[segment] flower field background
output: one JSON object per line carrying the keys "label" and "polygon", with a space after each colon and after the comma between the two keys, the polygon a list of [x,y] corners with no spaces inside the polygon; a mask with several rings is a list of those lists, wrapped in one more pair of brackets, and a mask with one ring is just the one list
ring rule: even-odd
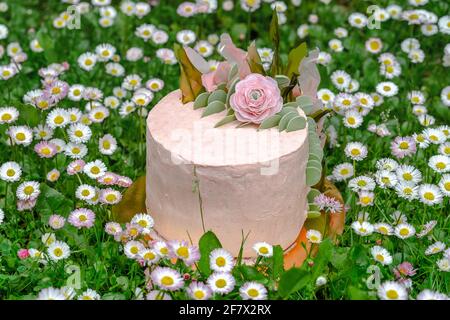
{"label": "flower field background", "polygon": [[[97,0],[91,2],[69,1],[0,1],[0,299],[398,299],[448,299],[450,288],[449,214],[450,210],[450,5],[444,0],[355,1],[260,0],[186,2],[171,0],[141,2]],[[228,32],[238,47],[246,48],[254,39],[265,67],[269,67],[274,53],[268,29],[274,9],[278,12],[282,53],[305,41],[309,49],[320,49],[318,61],[321,81],[318,97],[331,112],[324,123],[327,140],[325,151],[327,177],[338,187],[345,201],[347,212],[344,231],[335,244],[320,233],[310,233],[309,241],[319,249],[316,257],[310,256],[301,267],[284,270],[282,249],[275,244],[252,243],[259,256],[253,264],[247,265],[231,256],[212,232],[207,232],[198,246],[185,239],[145,246],[153,223],[151,216],[137,211],[130,224],[118,224],[113,209],[129,186],[145,173],[145,116],[163,96],[179,87],[179,68],[173,49],[175,43],[191,46],[216,67],[221,58],[216,48],[221,33]],[[315,200],[322,210],[332,212],[337,204],[326,197],[319,197]]]}

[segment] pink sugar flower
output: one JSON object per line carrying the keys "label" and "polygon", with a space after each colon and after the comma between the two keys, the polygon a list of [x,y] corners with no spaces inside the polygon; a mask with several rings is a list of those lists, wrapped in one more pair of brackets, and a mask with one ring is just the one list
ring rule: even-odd
{"label": "pink sugar flower", "polygon": [[259,74],[250,74],[236,84],[235,91],[230,98],[230,106],[235,112],[236,119],[242,122],[247,122],[259,124],[264,120],[280,111],[282,107],[283,102],[277,82],[272,78],[263,76]]}
{"label": "pink sugar flower", "polygon": [[74,175],[80,172],[82,172],[85,165],[85,161],[81,160],[75,160],[70,163],[67,168],[67,173],[70,175]]}
{"label": "pink sugar flower", "polygon": [[92,210],[84,208],[80,208],[73,211],[72,211],[70,215],[69,214],[68,222],[75,227],[79,229],[83,228],[83,227],[87,228],[91,228],[94,224],[95,220],[95,214]]}

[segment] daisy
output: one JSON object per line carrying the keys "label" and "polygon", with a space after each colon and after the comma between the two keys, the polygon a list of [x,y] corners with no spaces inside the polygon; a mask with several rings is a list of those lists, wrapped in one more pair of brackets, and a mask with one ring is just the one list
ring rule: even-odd
{"label": "daisy", "polygon": [[199,249],[195,246],[189,246],[187,242],[185,241],[177,241],[175,240],[168,243],[170,251],[170,255],[174,258],[180,259],[184,261],[186,265],[190,265],[199,260],[200,256]]}
{"label": "daisy", "polygon": [[317,93],[317,97],[321,100],[323,104],[328,105],[326,106],[333,104],[335,97],[334,93],[331,91],[327,89],[320,89]]}
{"label": "daisy", "polygon": [[201,40],[202,41],[198,41],[194,47],[195,50],[202,56],[206,58],[212,55],[214,51],[214,49],[212,45],[207,41]]}
{"label": "daisy", "polygon": [[156,251],[152,249],[144,249],[139,253],[140,257],[148,266],[153,264],[157,263],[160,258],[160,257]]}
{"label": "daisy", "polygon": [[19,164],[13,161],[9,161],[11,162],[6,162],[1,165],[0,168],[0,179],[7,182],[14,182],[19,181],[22,174],[22,170]]}
{"label": "daisy", "polygon": [[95,290],[91,289],[87,289],[87,290],[82,293],[82,294],[78,296],[78,300],[100,300],[101,298],[100,296]]}
{"label": "daisy", "polygon": [[86,71],[90,71],[95,67],[97,60],[97,55],[89,52],[86,52],[79,56],[78,60],[77,61],[80,68]]}
{"label": "daisy", "polygon": [[164,81],[160,79],[154,78],[155,79],[151,79],[146,82],[146,88],[154,92],[157,92],[163,89],[164,87]]}
{"label": "daisy", "polygon": [[374,190],[376,186],[375,181],[370,177],[364,176],[360,176],[354,178],[350,180],[348,185],[352,190],[356,192],[359,191],[370,191]]}
{"label": "daisy", "polygon": [[436,263],[440,271],[446,272],[450,272],[450,259],[446,257],[437,261]]}
{"label": "daisy", "polygon": [[207,300],[212,296],[212,292],[210,288],[203,283],[201,282],[193,281],[186,290],[190,298],[194,299],[195,300]]}
{"label": "daisy", "polygon": [[19,111],[14,107],[4,107],[0,108],[0,124],[9,124],[15,122],[19,117]]}
{"label": "daisy", "polygon": [[367,24],[367,17],[363,14],[356,12],[353,13],[349,15],[348,21],[350,25],[359,29],[364,28]]}
{"label": "daisy", "polygon": [[119,234],[122,232],[122,228],[120,224],[115,222],[109,222],[105,224],[105,228],[104,229],[107,234],[112,235],[114,236]]}
{"label": "daisy", "polygon": [[97,182],[103,185],[113,185],[117,184],[119,177],[115,174],[111,172],[106,172],[104,175],[98,178],[97,177]]}
{"label": "daisy", "polygon": [[101,190],[99,197],[101,199],[99,199],[101,203],[109,205],[113,205],[118,203],[120,202],[122,198],[122,194],[118,191],[111,188],[109,188]]}
{"label": "daisy", "polygon": [[62,294],[64,295],[66,300],[73,300],[75,298],[76,294],[75,289],[69,286],[65,286],[60,289]]}
{"label": "daisy", "polygon": [[54,214],[49,217],[48,223],[51,228],[55,230],[58,230],[64,227],[65,222],[65,218],[62,216],[55,214]]}
{"label": "daisy", "polygon": [[172,300],[171,296],[167,293],[159,290],[153,290],[149,292],[146,297],[146,300]]}
{"label": "daisy", "polygon": [[71,252],[69,247],[65,242],[61,241],[55,241],[49,245],[47,249],[47,253],[48,253],[50,259],[54,261],[58,261],[69,257]]}
{"label": "daisy", "polygon": [[271,257],[273,254],[273,246],[265,242],[259,242],[254,244],[253,248],[259,256],[266,257]]}
{"label": "daisy", "polygon": [[408,98],[412,104],[417,105],[423,105],[425,102],[425,98],[424,94],[420,91],[412,91],[408,93]]}
{"label": "daisy", "polygon": [[83,172],[90,177],[90,178],[95,179],[102,176],[106,173],[107,169],[105,164],[100,160],[94,160],[96,161],[87,162],[83,168]]}
{"label": "daisy", "polygon": [[377,38],[371,38],[366,41],[365,46],[367,51],[373,54],[377,54],[378,53],[382,50],[383,46],[381,39]]}
{"label": "daisy", "polygon": [[214,271],[219,272],[231,272],[234,266],[234,259],[232,255],[227,251],[221,248],[220,248],[212,250],[209,257],[210,264],[210,268]]}
{"label": "daisy", "polygon": [[69,115],[66,110],[59,108],[52,110],[48,115],[46,119],[46,122],[49,127],[53,129],[57,128],[61,128],[67,125],[70,121]]}
{"label": "daisy", "polygon": [[197,12],[197,8],[195,3],[189,2],[182,2],[177,8],[177,14],[181,16],[182,17],[190,17],[196,14]]}
{"label": "daisy", "polygon": [[351,78],[346,72],[341,70],[336,70],[338,71],[334,71],[331,75],[331,80],[334,85],[337,89],[342,90],[346,89],[349,85],[351,80]]}
{"label": "daisy", "polygon": [[374,231],[383,235],[392,235],[393,233],[393,227],[390,225],[386,223],[376,223],[372,226],[374,226]]}
{"label": "daisy", "polygon": [[49,182],[54,182],[58,180],[60,176],[60,174],[59,170],[55,169],[52,169],[47,173],[46,178]]}
{"label": "daisy", "polygon": [[353,96],[353,95],[346,93],[340,93],[335,97],[334,102],[335,106],[336,106],[338,111],[342,109],[343,110],[348,110],[355,106],[356,101],[355,100]]}
{"label": "daisy", "polygon": [[32,130],[27,126],[12,126],[7,131],[13,143],[20,145],[27,146],[32,143],[33,135]]}
{"label": "daisy", "polygon": [[371,248],[371,253],[374,259],[379,262],[383,265],[389,265],[391,264],[393,260],[392,257],[388,251],[384,248],[380,246],[375,246]]}
{"label": "daisy", "polygon": [[48,288],[42,289],[39,293],[36,299],[37,300],[66,300],[66,298],[60,289],[52,288],[54,287],[50,287]]}
{"label": "daisy", "polygon": [[421,105],[414,105],[412,110],[414,114],[414,115],[419,116],[426,114],[427,114],[428,111],[426,107]]}
{"label": "daisy", "polygon": [[337,52],[341,52],[345,49],[344,48],[342,44],[341,40],[337,39],[333,39],[328,42],[328,46],[332,51]]}
{"label": "daisy", "polygon": [[105,66],[106,73],[107,73],[115,77],[121,77],[123,76],[125,72],[125,68],[120,64],[110,62],[112,63],[107,63]]}
{"label": "daisy", "polygon": [[77,144],[70,142],[65,146],[64,152],[65,154],[66,155],[74,159],[80,159],[84,157],[88,152],[88,150],[86,146],[82,144]]}
{"label": "daisy", "polygon": [[400,159],[404,158],[404,157],[412,155],[416,153],[416,145],[415,141],[412,137],[406,136],[408,137],[403,137],[397,136],[391,143],[391,151],[394,156]]}
{"label": "daisy", "polygon": [[367,191],[362,191],[358,193],[358,205],[361,205],[362,207],[371,206],[373,205],[375,195],[373,192]]}
{"label": "daisy", "polygon": [[34,150],[41,158],[52,158],[57,153],[57,149],[55,145],[50,142],[44,141],[42,141],[35,145]]}
{"label": "daisy", "polygon": [[95,214],[92,210],[85,208],[78,208],[80,209],[76,209],[71,212],[68,218],[68,222],[75,227],[79,229],[83,228],[90,228],[94,226],[95,218]]}
{"label": "daisy", "polygon": [[[447,196],[449,197],[450,195],[450,174],[446,174],[442,176],[440,181],[439,183],[439,187],[442,193]],[[0,170],[1,172],[1,168]]]}
{"label": "daisy", "polygon": [[216,293],[221,294],[221,295],[230,293],[233,290],[235,286],[235,280],[233,277],[230,273],[220,272],[213,272],[215,273],[211,274],[207,280],[208,285],[214,293]]}
{"label": "daisy", "polygon": [[354,221],[351,225],[352,229],[356,232],[355,233],[361,236],[367,236],[373,233],[374,231],[374,226],[368,222],[366,221]]}
{"label": "daisy", "polygon": [[104,121],[109,115],[110,113],[108,109],[102,106],[100,106],[93,109],[89,112],[88,116],[91,121],[95,123],[100,123]]}
{"label": "daisy", "polygon": [[423,133],[425,137],[430,143],[435,144],[441,144],[445,142],[446,141],[446,137],[444,133],[438,129],[434,128],[424,129]]}
{"label": "daisy", "polygon": [[396,173],[399,180],[405,182],[415,184],[419,183],[422,179],[422,175],[420,171],[414,167],[410,165],[402,165],[397,168]]}
{"label": "daisy", "polygon": [[397,85],[392,82],[382,82],[378,84],[377,83],[376,90],[380,95],[387,97],[391,97],[394,96],[398,93],[398,89]]}
{"label": "daisy", "polygon": [[35,199],[39,196],[40,192],[39,183],[35,181],[25,181],[19,185],[16,191],[16,195],[19,200],[28,200]]}
{"label": "daisy", "polygon": [[266,300],[267,298],[267,290],[263,285],[258,283],[254,281],[250,281],[243,284],[239,290],[240,295],[243,300]]}
{"label": "daisy", "polygon": [[144,245],[141,242],[132,240],[127,242],[124,247],[124,251],[127,257],[131,259],[135,259],[139,258],[141,254],[145,249]]}
{"label": "daisy", "polygon": [[428,166],[436,172],[439,173],[445,173],[450,171],[450,158],[446,156],[442,155],[436,155],[429,158]]}
{"label": "daisy", "polygon": [[366,146],[359,142],[351,142],[346,145],[344,151],[346,155],[346,156],[356,161],[360,161],[366,158],[368,153],[367,148]]}
{"label": "daisy", "polygon": [[446,86],[448,87],[443,88],[440,95],[441,100],[444,105],[448,107],[450,106],[450,86]]}
{"label": "daisy", "polygon": [[72,101],[79,101],[82,99],[84,90],[84,86],[79,84],[75,84],[75,85],[70,86],[68,90],[68,98]]}
{"label": "daisy", "polygon": [[158,267],[153,270],[151,274],[151,278],[154,284],[160,287],[165,290],[175,291],[181,288],[184,284],[183,278],[181,276],[178,271],[167,267]]}
{"label": "daisy", "polygon": [[421,185],[420,185],[418,193],[419,193],[419,200],[423,203],[428,205],[432,205],[439,204],[442,202],[443,196],[438,186],[431,184],[423,184]]}
{"label": "daisy", "polygon": [[322,239],[322,235],[319,231],[312,229],[311,229],[307,231],[306,236],[307,240],[312,243],[317,244],[321,243]]}
{"label": "daisy", "polygon": [[336,165],[333,170],[333,178],[337,181],[342,181],[352,177],[354,174],[354,169],[352,164],[350,163],[341,163],[343,164]]}
{"label": "daisy", "polygon": [[427,289],[425,289],[418,294],[416,300],[448,300],[449,298],[444,294],[434,291]]}
{"label": "daisy", "polygon": [[92,199],[95,195],[96,191],[94,187],[91,186],[86,184],[83,184],[76,188],[75,194],[76,198],[80,199],[81,200],[88,200]]}
{"label": "daisy", "polygon": [[395,185],[395,190],[398,196],[404,199],[411,200],[417,199],[418,195],[419,187],[410,182],[400,181],[399,183]]}
{"label": "daisy", "polygon": [[417,237],[420,238],[422,238],[430,233],[434,228],[437,224],[437,221],[435,220],[433,220],[426,223],[426,224],[422,226],[422,230],[418,233],[417,232]]}
{"label": "daisy", "polygon": [[167,257],[169,253],[169,248],[167,244],[163,241],[158,241],[153,244],[153,247],[161,257]]}
{"label": "daisy", "polygon": [[105,43],[98,45],[95,49],[95,51],[97,55],[98,60],[104,62],[111,60],[114,55],[116,51],[116,48],[109,44]]}
{"label": "daisy", "polygon": [[165,31],[161,30],[155,30],[153,34],[152,35],[152,40],[156,45],[160,45],[164,44],[168,41],[169,37],[167,33]]}
{"label": "daisy", "polygon": [[394,230],[394,233],[398,238],[402,239],[406,239],[411,237],[415,235],[415,228],[411,225],[407,223],[401,223],[397,225]]}
{"label": "daisy", "polygon": [[131,223],[135,223],[140,225],[143,229],[147,229],[149,232],[154,225],[154,221],[153,219],[150,215],[143,213],[139,213],[135,215],[134,215],[131,221]]}
{"label": "daisy", "polygon": [[427,247],[427,248],[425,251],[425,255],[430,255],[439,253],[445,250],[446,246],[443,242],[439,241],[438,241]]}
{"label": "daisy", "polygon": [[374,102],[375,107],[376,106],[379,106],[383,104],[384,103],[384,99],[383,96],[375,92],[376,93],[371,93],[371,96]]}
{"label": "daisy", "polygon": [[394,281],[387,281],[385,282],[379,286],[378,291],[378,297],[382,300],[407,300],[408,298],[408,294],[405,288],[400,284]]}
{"label": "daisy", "polygon": [[0,207],[0,225],[3,223],[5,215],[4,214],[3,208],[2,210]]}
{"label": "daisy", "polygon": [[410,58],[412,63],[421,63],[423,62],[425,58],[425,54],[423,50],[419,49],[413,49],[408,53],[408,57]]}
{"label": "daisy", "polygon": [[398,165],[398,163],[394,160],[390,158],[382,158],[376,162],[376,168],[379,170],[395,171],[397,169]]}

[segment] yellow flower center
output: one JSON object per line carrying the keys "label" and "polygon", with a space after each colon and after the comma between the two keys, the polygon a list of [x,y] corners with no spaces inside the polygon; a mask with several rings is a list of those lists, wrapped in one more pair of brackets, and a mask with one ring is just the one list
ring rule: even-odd
{"label": "yellow flower center", "polygon": [[253,288],[252,288],[248,290],[247,293],[250,297],[254,298],[259,296],[259,294],[258,290],[257,290]]}
{"label": "yellow flower center", "polygon": [[61,248],[55,248],[53,252],[55,256],[60,257],[62,256],[63,252]]}
{"label": "yellow flower center", "polygon": [[59,115],[54,118],[54,123],[59,125],[63,123],[64,122],[64,118],[61,116]]}
{"label": "yellow flower center", "polygon": [[225,280],[223,279],[217,279],[215,283],[218,288],[224,288],[227,284]]}
{"label": "yellow flower center", "polygon": [[353,156],[357,156],[361,154],[360,150],[358,149],[353,149],[352,148],[351,153]]}
{"label": "yellow flower center", "polygon": [[222,257],[218,257],[216,260],[216,265],[220,267],[224,267],[226,263],[226,259]]}
{"label": "yellow flower center", "polygon": [[8,113],[4,113],[1,118],[2,121],[8,121],[12,119],[12,115]]}
{"label": "yellow flower center", "polygon": [[174,284],[174,281],[172,277],[168,276],[164,276],[161,280],[161,283],[166,286],[170,286]]}
{"label": "yellow flower center", "polygon": [[388,290],[386,293],[386,296],[390,299],[398,299],[399,295],[398,295],[397,291],[390,289],[392,290]]}
{"label": "yellow flower center", "polygon": [[31,186],[26,186],[24,189],[24,193],[27,195],[31,195],[34,191],[34,188]]}
{"label": "yellow flower center", "polygon": [[9,178],[10,177],[14,176],[16,172],[12,169],[8,169],[6,172],[6,174]]}
{"label": "yellow flower center", "polygon": [[436,162],[436,167],[441,170],[444,170],[446,168],[446,164],[443,162],[438,162],[437,164]]}
{"label": "yellow flower center", "polygon": [[20,141],[24,141],[26,138],[25,134],[21,132],[20,132],[16,134],[16,139]]}
{"label": "yellow flower center", "polygon": [[268,254],[269,252],[268,248],[266,247],[261,247],[259,250],[260,253],[263,254]]}
{"label": "yellow flower center", "polygon": [[424,198],[431,201],[435,199],[435,197],[433,193],[431,192],[425,192],[424,194]]}
{"label": "yellow flower center", "polygon": [[177,255],[181,257],[186,258],[189,256],[189,251],[187,247],[185,246],[183,246],[177,249]]}
{"label": "yellow flower center", "polygon": [[153,260],[155,259],[155,255],[154,253],[150,251],[151,252],[147,252],[144,256],[144,259],[149,260]]}
{"label": "yellow flower center", "polygon": [[139,251],[139,249],[135,246],[134,246],[130,248],[130,252],[133,254],[137,254]]}
{"label": "yellow flower center", "polygon": [[99,174],[100,172],[100,168],[96,166],[92,167],[90,171],[91,171],[91,173],[95,174]]}
{"label": "yellow flower center", "polygon": [[205,296],[204,292],[202,290],[198,290],[194,292],[194,297],[200,300],[204,298]]}
{"label": "yellow flower center", "polygon": [[376,257],[377,260],[381,262],[385,262],[383,261],[385,260],[383,255],[379,254],[377,254]]}
{"label": "yellow flower center", "polygon": [[115,194],[109,194],[104,198],[109,202],[114,202],[117,198]]}
{"label": "yellow flower center", "polygon": [[401,228],[403,229],[400,229],[399,233],[400,235],[405,236],[409,235],[410,231],[409,233],[409,229],[405,228]]}
{"label": "yellow flower center", "polygon": [[74,133],[75,136],[79,137],[79,138],[83,136],[83,132],[80,130],[76,130]]}
{"label": "yellow flower center", "polygon": [[403,176],[404,179],[408,181],[410,181],[414,178],[413,177],[411,173],[404,173]]}

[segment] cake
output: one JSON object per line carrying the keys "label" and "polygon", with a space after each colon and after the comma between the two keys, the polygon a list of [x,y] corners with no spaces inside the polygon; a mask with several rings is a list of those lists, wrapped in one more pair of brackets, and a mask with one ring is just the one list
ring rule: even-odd
{"label": "cake", "polygon": [[[222,246],[236,256],[242,251],[244,257],[253,258],[257,253],[251,247],[257,242],[265,242],[288,249],[294,244],[307,217],[319,217],[321,212],[313,200],[321,192],[312,187],[323,181],[322,164],[323,153],[317,123],[326,112],[317,98],[317,88],[320,81],[320,76],[316,67],[318,50],[307,53],[306,44],[301,44],[290,52],[287,67],[283,66],[277,51],[270,66],[264,65],[253,42],[245,52],[234,45],[229,35],[223,33],[217,50],[225,60],[217,64],[214,69],[196,52],[188,47],[175,46],[175,52],[181,68],[180,88],[164,97],[149,113],[147,120],[146,208],[153,218],[158,236],[166,240],[191,240],[195,246],[205,232],[211,231],[220,239]],[[279,26],[275,14],[271,33]]]}
{"label": "cake", "polygon": [[243,234],[248,236],[244,250],[244,256],[252,256],[251,244],[262,241],[288,248],[295,240],[307,216],[307,195],[309,188],[306,183],[306,169],[309,153],[307,128],[292,132],[280,132],[275,128],[258,131],[254,125],[236,128],[236,124],[230,123],[214,129],[215,124],[224,116],[224,111],[204,118],[200,109],[193,110],[193,103],[182,104],[181,91],[177,90],[164,97],[149,113],[147,121],[147,169],[146,182],[147,196],[146,203],[148,211],[155,220],[156,232],[165,239],[191,239],[196,244],[205,231],[212,230],[221,241],[223,246],[237,255],[240,248]]}

